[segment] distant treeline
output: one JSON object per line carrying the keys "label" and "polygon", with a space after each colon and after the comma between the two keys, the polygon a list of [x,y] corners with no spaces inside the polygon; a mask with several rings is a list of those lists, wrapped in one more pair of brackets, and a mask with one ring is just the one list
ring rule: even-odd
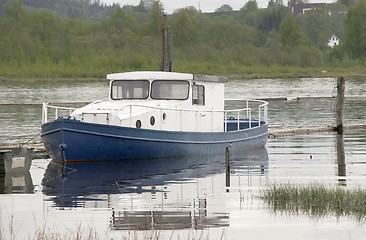
{"label": "distant treeline", "polygon": [[[113,10],[120,7],[116,4],[110,5],[103,4],[98,0],[93,0],[93,2],[90,0],[22,0],[23,7],[30,9],[39,9],[48,10],[54,12],[57,16],[64,17],[76,17],[86,19],[101,19],[110,16]],[[4,17],[4,6],[12,2],[12,0],[0,0],[0,17]]]}
{"label": "distant treeline", "polygon": [[[295,15],[291,12],[291,0],[288,6],[283,5],[281,1],[270,1],[266,9],[259,9],[255,1],[249,1],[238,11],[218,11],[214,13],[202,13],[193,7],[181,9],[165,17],[163,6],[155,0],[148,10],[141,5],[133,7],[104,6],[97,2],[77,3],[96,8],[89,12],[97,15],[86,17],[75,9],[75,13],[64,5],[64,9],[69,9],[68,13],[62,14],[47,10],[26,7],[20,0],[12,0],[2,5],[2,16],[0,20],[0,76],[7,77],[102,77],[107,73],[134,70],[158,70],[161,58],[161,35],[163,26],[170,26],[172,31],[172,55],[174,71],[206,73],[237,74],[250,71],[263,71],[276,68],[344,68],[363,65],[366,54],[366,25],[362,23],[366,17],[366,7],[365,0],[361,0],[351,4],[345,0]],[[341,44],[333,49],[327,46],[328,40],[333,34],[341,38]],[[62,7],[61,0],[47,0]]]}

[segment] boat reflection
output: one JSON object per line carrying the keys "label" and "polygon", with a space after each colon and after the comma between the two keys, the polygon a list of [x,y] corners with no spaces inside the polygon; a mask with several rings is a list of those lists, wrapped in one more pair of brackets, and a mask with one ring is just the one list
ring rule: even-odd
{"label": "boat reflection", "polygon": [[[182,211],[113,211],[111,222],[111,230],[161,230],[184,229],[192,228],[197,229],[204,229],[218,227],[225,227],[229,226],[228,219],[229,221],[229,214],[222,212],[209,215],[204,205],[199,211],[188,211],[190,210]],[[205,198],[201,201],[206,203]]]}
{"label": "boat reflection", "polygon": [[[52,162],[48,165],[42,182],[44,194],[60,209],[71,208],[105,208],[111,210],[110,225],[111,229],[116,230],[181,229],[190,228],[201,229],[228,225],[229,213],[223,208],[217,208],[209,205],[213,205],[212,200],[207,201],[207,195],[198,192],[208,186],[198,186],[203,178],[209,181],[213,177],[225,173],[225,155],[215,155],[196,158],[141,160],[122,162],[113,161],[109,162],[80,163],[63,165]],[[253,150],[231,157],[231,173],[234,175],[239,173],[265,175],[268,170],[268,154],[266,148]],[[223,189],[222,194],[225,194],[225,180],[218,189]]]}
{"label": "boat reflection", "polygon": [[29,171],[31,164],[32,160],[33,148],[17,147],[2,147],[0,150],[0,194],[34,193],[34,188],[31,175]]}

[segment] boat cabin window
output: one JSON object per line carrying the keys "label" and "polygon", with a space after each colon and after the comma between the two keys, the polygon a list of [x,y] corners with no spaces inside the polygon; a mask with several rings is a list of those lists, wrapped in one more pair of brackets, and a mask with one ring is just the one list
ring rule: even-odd
{"label": "boat cabin window", "polygon": [[147,99],[149,94],[149,81],[147,80],[116,80],[112,82],[111,94],[111,98],[115,100],[128,99]]}
{"label": "boat cabin window", "polygon": [[188,99],[189,93],[189,81],[175,80],[168,81],[164,80],[156,80],[152,82],[151,91],[151,98],[154,99],[176,100],[184,100]]}
{"label": "boat cabin window", "polygon": [[192,104],[195,105],[205,105],[205,87],[203,85],[199,85],[193,84],[192,89]]}

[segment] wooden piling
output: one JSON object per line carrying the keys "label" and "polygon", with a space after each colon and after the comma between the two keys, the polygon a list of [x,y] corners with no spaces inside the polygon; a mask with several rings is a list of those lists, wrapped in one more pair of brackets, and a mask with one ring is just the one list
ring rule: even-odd
{"label": "wooden piling", "polygon": [[336,125],[335,130],[336,130],[338,134],[343,134],[343,120],[344,102],[345,83],[345,81],[344,77],[341,77],[337,78],[337,87],[336,114]]}
{"label": "wooden piling", "polygon": [[338,177],[338,182],[340,186],[346,186],[346,167],[345,156],[344,141],[343,134],[337,134],[337,145],[336,143],[337,151],[337,161]]}
{"label": "wooden piling", "polygon": [[0,175],[5,174],[5,160],[6,154],[8,154],[12,151],[10,150],[1,150],[0,148]]}
{"label": "wooden piling", "polygon": [[[230,152],[229,147],[226,147],[225,155],[226,171],[226,186],[227,188],[230,187]],[[228,188],[227,191],[228,193]]]}
{"label": "wooden piling", "polygon": [[171,28],[170,26],[166,26],[166,15],[163,15],[162,30],[162,60],[160,66],[160,71],[170,72],[172,71],[171,52]]}

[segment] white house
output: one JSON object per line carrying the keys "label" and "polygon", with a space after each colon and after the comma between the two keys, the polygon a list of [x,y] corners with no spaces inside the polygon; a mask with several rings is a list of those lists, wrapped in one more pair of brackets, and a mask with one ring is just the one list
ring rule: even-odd
{"label": "white house", "polygon": [[340,40],[336,35],[332,35],[329,39],[327,45],[332,48],[338,45],[339,45],[340,41]]}

